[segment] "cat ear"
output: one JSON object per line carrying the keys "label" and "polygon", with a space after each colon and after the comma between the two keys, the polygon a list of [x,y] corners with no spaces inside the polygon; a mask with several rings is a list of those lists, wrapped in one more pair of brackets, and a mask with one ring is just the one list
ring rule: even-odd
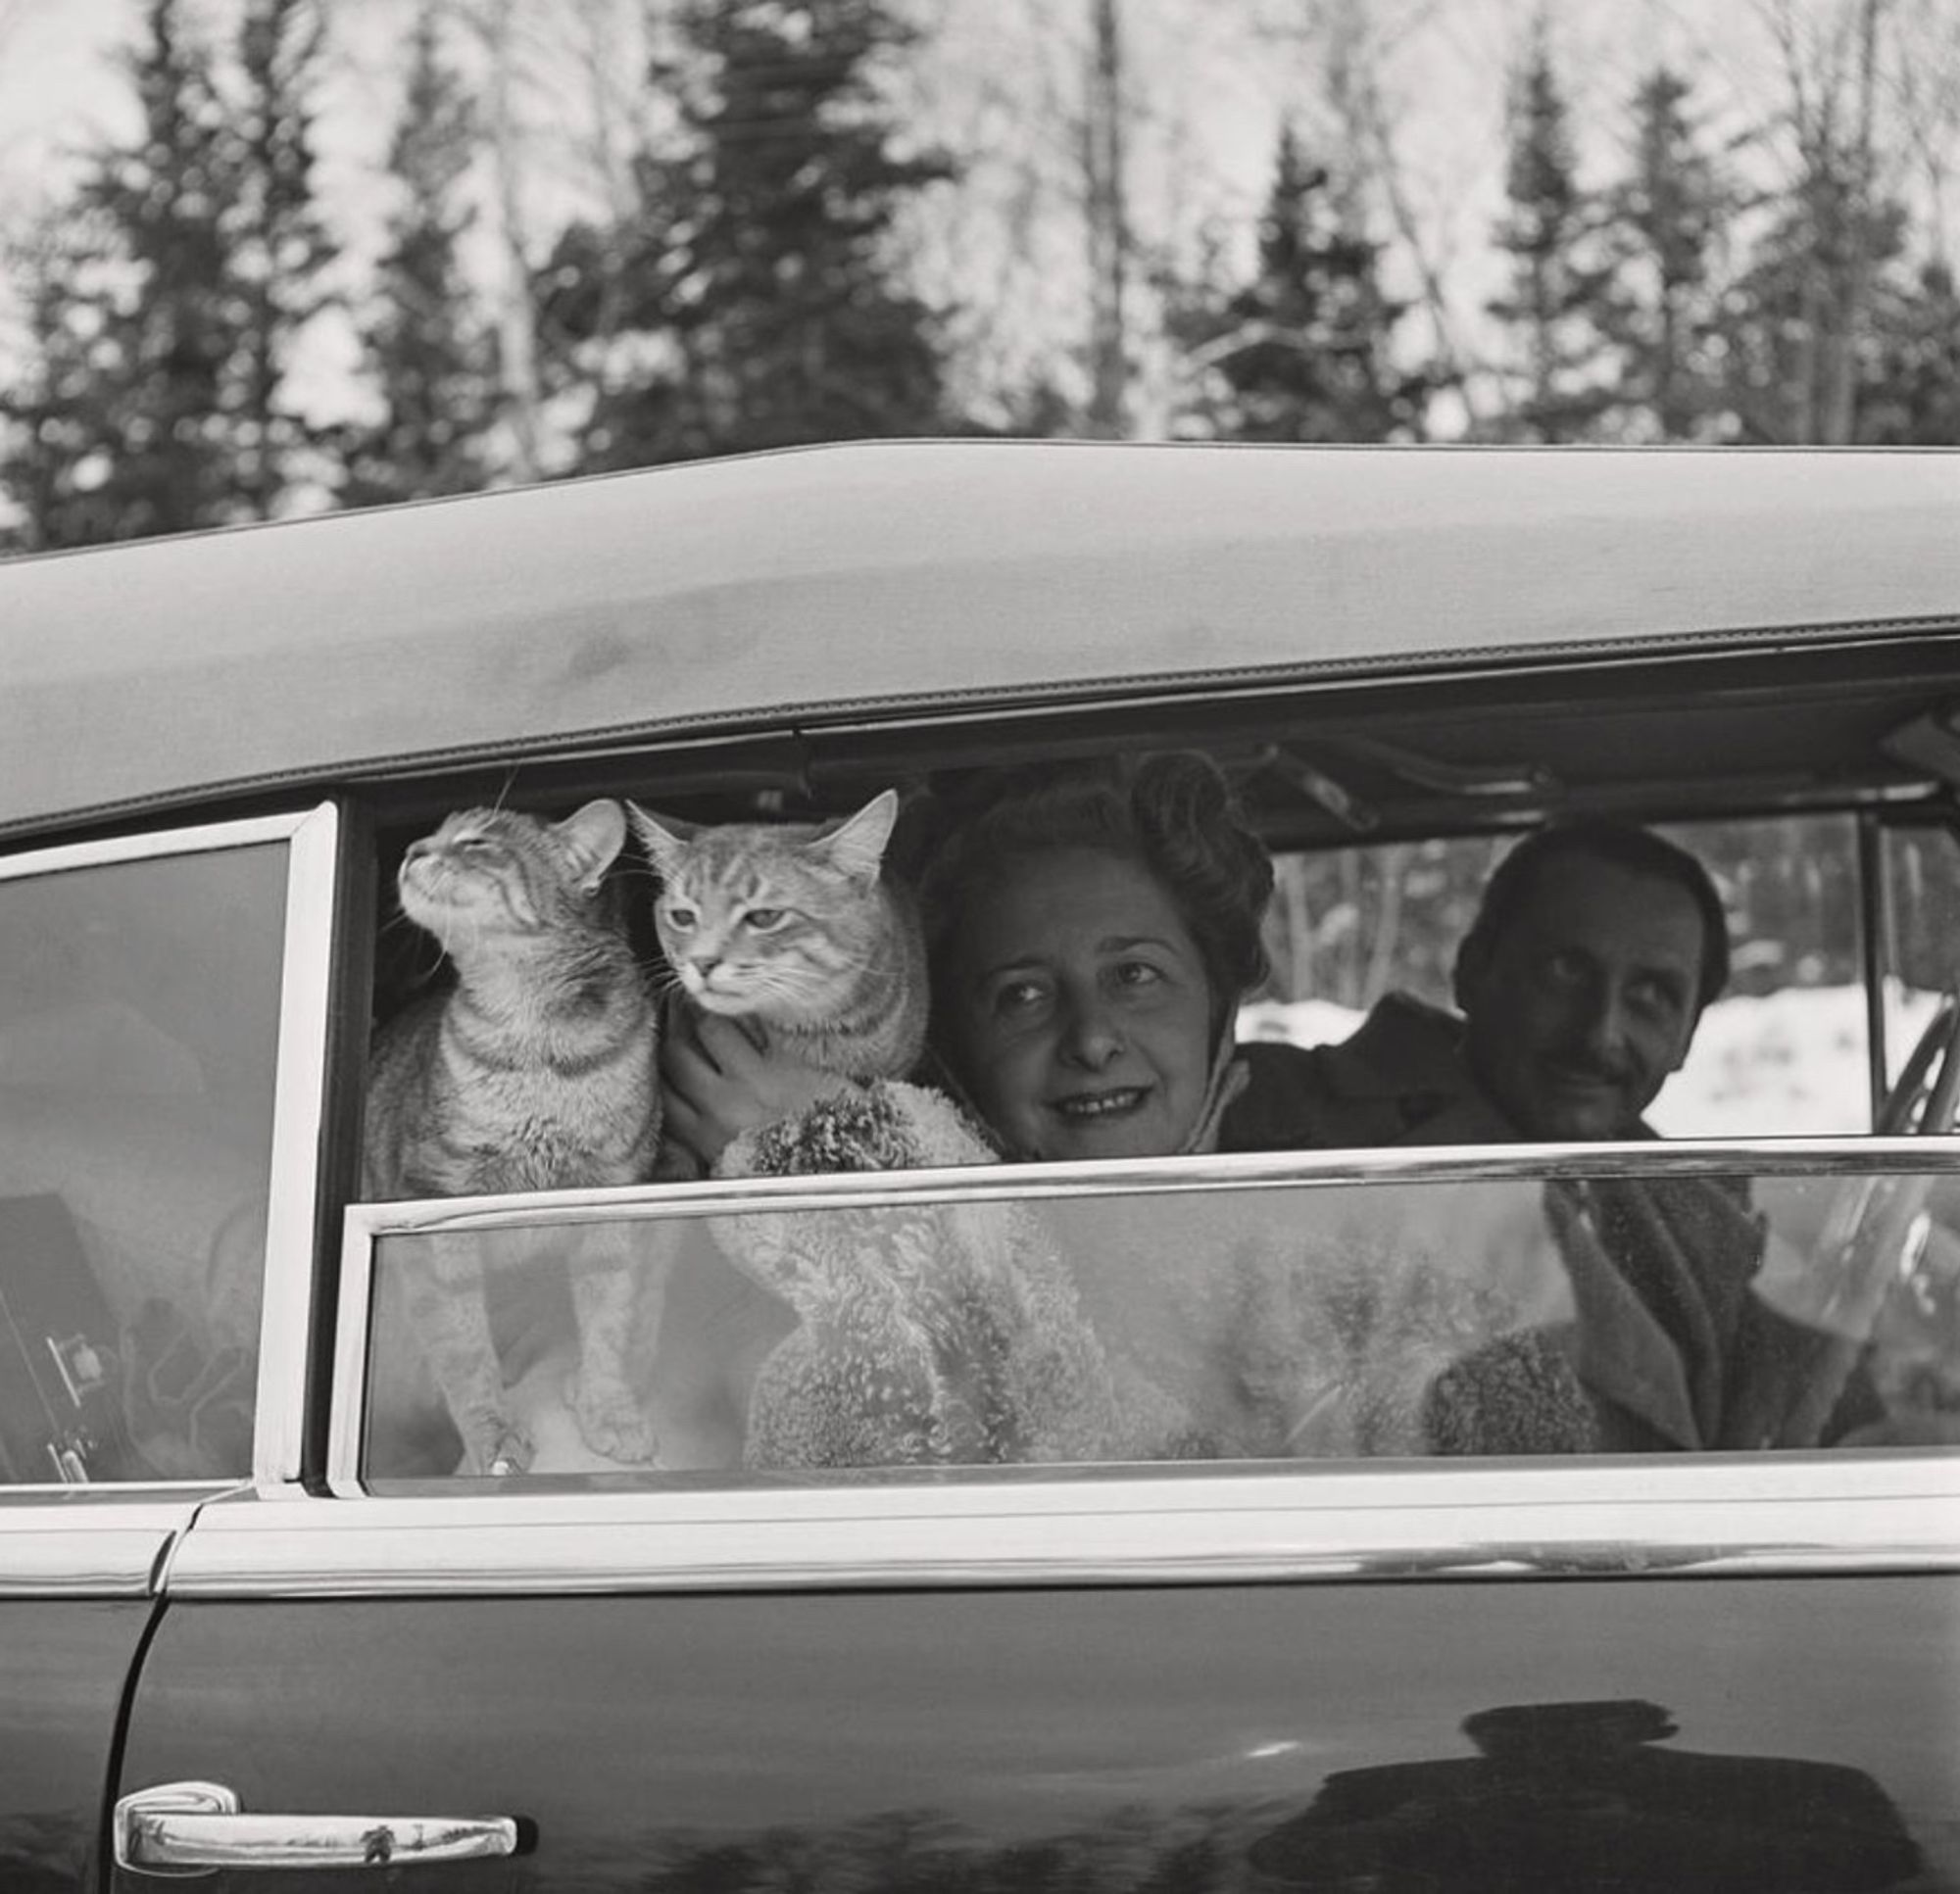
{"label": "cat ear", "polygon": [[657,818],[638,804],[629,801],[626,805],[633,827],[656,872],[663,882],[671,879],[673,871],[693,835],[697,832],[698,825],[680,823],[669,818]]}
{"label": "cat ear", "polygon": [[819,839],[817,845],[832,863],[845,874],[860,880],[875,881],[899,812],[899,799],[895,791],[887,789],[840,826]]}
{"label": "cat ear", "polygon": [[552,833],[565,850],[571,875],[588,893],[595,892],[605,872],[622,849],[626,836],[626,814],[617,801],[599,798],[553,826]]}

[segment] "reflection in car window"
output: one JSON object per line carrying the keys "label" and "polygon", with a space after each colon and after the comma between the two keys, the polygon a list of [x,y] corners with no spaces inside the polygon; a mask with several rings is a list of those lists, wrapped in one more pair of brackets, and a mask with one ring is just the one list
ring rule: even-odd
{"label": "reflection in car window", "polygon": [[263,846],[104,864],[0,882],[0,1483],[241,1477],[249,1471],[285,892],[285,849]]}
{"label": "reflection in car window", "polygon": [[1003,1201],[905,1201],[379,1237],[363,1467],[369,1479],[470,1473],[399,1313],[406,1300],[481,1283],[509,1403],[541,1474],[621,1471],[581,1435],[575,1411],[590,1336],[581,1336],[566,1282],[581,1269],[626,1270],[645,1287],[626,1352],[629,1378],[661,1442],[653,1470],[811,1474],[862,1467],[1722,1450],[1915,1442],[1941,1437],[1960,1415],[1959,1198],[1935,1171],[1850,1179],[1669,1176],[1657,1161],[1653,1175],[1388,1182]]}

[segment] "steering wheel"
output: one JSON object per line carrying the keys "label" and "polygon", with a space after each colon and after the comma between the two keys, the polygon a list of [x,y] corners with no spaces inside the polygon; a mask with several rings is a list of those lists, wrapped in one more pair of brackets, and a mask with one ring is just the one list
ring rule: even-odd
{"label": "steering wheel", "polygon": [[1960,1105],[1960,1001],[1950,996],[1944,999],[1920,1038],[1899,1076],[1880,1107],[1875,1126],[1878,1135],[1942,1135],[1953,1128]]}
{"label": "steering wheel", "polygon": [[[1915,1271],[1930,1231],[1924,1208],[1935,1176],[1922,1173],[1866,1175],[1845,1180],[1825,1218],[1808,1281],[1794,1300],[1787,1289],[1775,1299],[1781,1312],[1834,1337],[1826,1361],[1784,1427],[1779,1445],[1815,1445],[1893,1289]],[[1952,1130],[1960,1113],[1960,997],[1947,996],[1927,1026],[1878,1112],[1874,1131],[1883,1136],[1939,1136]]]}

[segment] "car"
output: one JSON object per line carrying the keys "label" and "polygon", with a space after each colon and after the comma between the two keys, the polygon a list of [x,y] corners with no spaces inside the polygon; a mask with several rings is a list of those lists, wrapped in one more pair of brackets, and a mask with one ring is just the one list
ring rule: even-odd
{"label": "car", "polygon": [[[11,1889],[396,1885],[474,1889],[1960,1888],[1960,1210],[1953,992],[1960,863],[1960,458],[1938,452],[1439,449],[964,441],[823,446],[0,564],[0,1883]],[[370,1039],[427,988],[440,952],[395,909],[400,865],[450,811],[630,801],[692,822],[825,820],[952,766],[1198,750],[1229,778],[1278,863],[1273,993],[1246,1006],[1241,1039],[1337,1040],[1390,987],[1447,1004],[1450,951],[1503,848],[1553,818],[1657,825],[1714,868],[1735,925],[1734,975],[1641,1141],[1364,1144],[390,1198],[364,1194],[363,1110]],[[1431,1453],[1331,1392],[1269,1450],[786,1466],[745,1460],[742,1366],[779,1339],[730,1257],[759,1227],[845,1230],[869,1257],[892,1229],[1005,1207],[1178,1352],[1199,1347],[1246,1255],[1285,1255],[1329,1335],[1434,1274],[1482,1296],[1496,1273],[1583,1331],[1551,1205],[1717,1179],[1762,1248],[1755,1292],[1817,1336],[1831,1396],[1860,1376],[1869,1415],[1677,1450]],[[595,1453],[565,1411],[564,1251],[596,1231],[630,1257],[679,1256],[657,1346],[658,1464]],[[442,1257],[479,1274],[504,1374],[536,1440],[526,1468],[464,1471],[401,1312],[405,1282]]]}

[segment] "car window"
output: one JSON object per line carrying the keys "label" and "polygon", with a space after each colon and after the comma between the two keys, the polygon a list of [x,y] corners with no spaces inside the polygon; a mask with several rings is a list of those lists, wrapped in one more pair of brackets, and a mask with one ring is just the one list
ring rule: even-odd
{"label": "car window", "polygon": [[[1724,898],[1732,944],[1731,980],[1699,1021],[1687,1061],[1654,1100],[1649,1122],[1670,1137],[1826,1136],[1871,1129],[1868,1025],[1859,936],[1859,857],[1855,819],[1836,814],[1658,826],[1707,867]],[[1241,1035],[1309,1045],[1337,1042],[1354,1031],[1383,995],[1396,990],[1434,1006],[1451,1006],[1453,960],[1493,870],[1511,845],[1511,837],[1474,836],[1283,854],[1267,933],[1273,990],[1245,1008]],[[1939,929],[1960,902],[1960,850],[1947,831],[1913,829],[1892,836],[1894,926],[1904,953],[1892,991],[1898,1021],[1887,1034],[1894,1074],[1929,1016],[1927,1004],[1953,977],[1938,967]]]}
{"label": "car window", "polygon": [[72,865],[0,879],[0,1483],[238,1478],[249,1471],[277,1038],[287,850],[264,844]]}
{"label": "car window", "polygon": [[[1016,1194],[829,1178],[803,1201],[673,1216],[674,1205],[474,1208],[466,1227],[433,1211],[374,1212],[373,1297],[357,1361],[368,1390],[359,1430],[360,1467],[368,1480],[656,1471],[734,1478],[909,1466],[1412,1457],[1898,1444],[1933,1437],[1960,1412],[1960,1194],[1933,1166],[1834,1177],[1767,1164],[1762,1174],[1694,1175],[1649,1157],[1499,1175],[1425,1158],[1414,1175],[1074,1193],[1015,1172]],[[613,1406],[645,1422],[651,1442],[616,1450]],[[500,1468],[463,1442],[473,1422],[514,1455]],[[596,1274],[621,1286],[618,1296],[581,1297],[576,1284]],[[496,1415],[471,1409],[456,1388],[472,1388]]]}
{"label": "car window", "polygon": [[1944,822],[1888,826],[1882,837],[1886,912],[1883,940],[1884,996],[1887,1087],[1897,1083],[1923,1035],[1934,1022],[1941,999],[1960,991],[1960,956],[1954,946],[1960,939],[1960,837]]}

